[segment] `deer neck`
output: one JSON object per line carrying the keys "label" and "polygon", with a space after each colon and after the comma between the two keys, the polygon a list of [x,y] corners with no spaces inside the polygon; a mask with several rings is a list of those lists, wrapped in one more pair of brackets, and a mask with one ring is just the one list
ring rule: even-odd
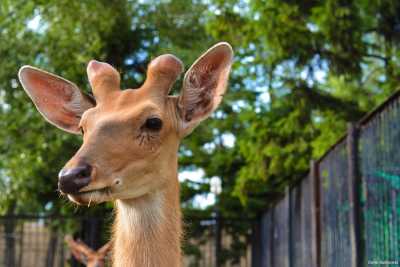
{"label": "deer neck", "polygon": [[168,174],[175,177],[169,177],[168,181],[174,181],[169,183],[163,189],[134,200],[116,200],[116,219],[114,225],[114,247],[113,258],[114,266],[119,267],[148,267],[169,266],[174,267],[181,266],[181,253],[180,248],[181,226],[181,215],[179,201],[179,183],[177,177],[176,167],[173,173]]}

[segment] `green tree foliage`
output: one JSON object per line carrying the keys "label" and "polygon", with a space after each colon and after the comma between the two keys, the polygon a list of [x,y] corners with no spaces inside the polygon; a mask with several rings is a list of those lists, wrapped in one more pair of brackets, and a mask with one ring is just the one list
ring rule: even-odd
{"label": "green tree foliage", "polygon": [[[399,46],[397,41],[400,36],[400,4],[396,1],[339,1],[335,0],[317,1],[292,1],[255,0],[251,1],[215,1],[213,6],[217,16],[211,16],[207,26],[208,31],[216,38],[230,41],[237,50],[235,75],[247,80],[244,85],[247,91],[251,90],[257,94],[257,100],[245,99],[244,108],[238,113],[231,115],[239,118],[242,125],[247,125],[237,137],[237,145],[243,164],[235,175],[235,184],[234,195],[239,196],[243,202],[254,200],[254,194],[273,198],[282,191],[284,187],[302,177],[308,168],[309,159],[321,156],[346,130],[346,122],[356,120],[379,103],[396,89],[399,76]],[[266,104],[262,100],[267,92],[269,100]]]}
{"label": "green tree foliage", "polygon": [[[187,68],[201,52],[217,41],[226,40],[233,45],[236,55],[228,93],[221,108],[207,122],[200,125],[183,143],[180,149],[180,164],[182,169],[204,169],[204,182],[182,181],[182,200],[185,214],[210,216],[212,207],[200,211],[193,201],[197,196],[206,194],[210,189],[206,179],[218,175],[224,182],[218,205],[223,215],[234,217],[252,217],[279,197],[286,186],[302,178],[307,170],[310,159],[320,157],[346,130],[346,122],[357,120],[395,90],[400,76],[400,2],[389,0],[328,0],[320,1],[236,0],[186,1],[180,0],[138,1],[120,0],[110,1],[96,0],[80,1],[2,0],[0,4],[0,189],[0,214],[13,212],[74,213],[74,207],[55,195],[57,172],[79,147],[80,138],[63,133],[45,122],[36,111],[18,83],[16,74],[20,65],[29,64],[43,68],[72,80],[85,90],[89,90],[85,69],[88,60],[94,58],[110,62],[120,70],[124,87],[137,87],[143,80],[147,63],[154,57],[162,53],[174,53],[182,59]],[[234,226],[231,231],[246,232],[246,228]],[[82,212],[103,212],[102,208],[82,210]],[[179,81],[173,91],[177,93],[181,87]]]}

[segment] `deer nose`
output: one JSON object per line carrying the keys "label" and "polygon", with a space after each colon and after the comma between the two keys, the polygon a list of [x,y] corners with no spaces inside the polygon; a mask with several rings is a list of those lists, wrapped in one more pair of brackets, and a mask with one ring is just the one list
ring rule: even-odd
{"label": "deer nose", "polygon": [[83,164],[77,167],[68,169],[64,168],[59,172],[58,179],[59,177],[58,183],[58,187],[61,192],[67,194],[71,194],[78,193],[80,189],[89,184],[91,180],[91,176],[92,168],[89,164]]}

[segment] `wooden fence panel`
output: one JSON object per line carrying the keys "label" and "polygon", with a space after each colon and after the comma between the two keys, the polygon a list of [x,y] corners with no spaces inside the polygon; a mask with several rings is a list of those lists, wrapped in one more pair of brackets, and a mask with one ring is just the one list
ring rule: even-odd
{"label": "wooden fence panel", "polygon": [[304,247],[303,239],[304,223],[302,220],[302,214],[304,211],[302,206],[303,204],[302,200],[303,194],[302,188],[301,184],[290,190],[290,217],[289,221],[290,227],[290,259],[297,259],[295,260],[291,260],[291,266],[296,267],[310,266],[304,263],[305,257],[303,257],[303,245]]}
{"label": "wooden fence panel", "polygon": [[352,266],[352,258],[351,227],[349,223],[352,212],[349,200],[348,169],[348,164],[346,140],[343,140],[334,147],[330,152],[319,164],[320,190],[320,205],[321,247],[321,266],[325,267]]}
{"label": "wooden fence panel", "polygon": [[315,235],[313,235],[313,225],[315,218],[312,212],[312,206],[314,203],[314,196],[313,198],[314,190],[310,175],[301,181],[299,185],[293,188],[290,192],[290,255],[291,267],[316,267],[316,256],[314,252],[315,245]]}
{"label": "wooden fence panel", "polygon": [[364,216],[365,245],[366,257],[367,261],[400,261],[400,106],[399,99],[388,103],[387,107],[368,121],[361,127],[360,140],[360,161],[364,192],[362,212]]}
{"label": "wooden fence panel", "polygon": [[313,225],[315,218],[312,212],[312,207],[315,203],[314,202],[314,192],[313,185],[311,182],[311,177],[307,176],[302,182],[300,186],[302,195],[300,200],[301,202],[301,215],[300,219],[301,225],[301,258],[302,260],[301,265],[295,265],[293,266],[310,267],[316,267],[316,255],[314,254],[314,250],[316,245],[313,233]]}
{"label": "wooden fence panel", "polygon": [[[268,211],[268,225],[262,242],[268,243],[267,256],[263,258],[266,266],[279,267],[301,267],[305,266],[320,267],[359,267],[368,265],[397,266],[400,261],[400,98],[400,90],[357,124],[350,124],[348,135],[341,139],[319,160],[311,164],[310,175],[306,177],[295,187],[291,189],[289,194],[274,207]],[[271,230],[273,234],[267,235]]]}
{"label": "wooden fence panel", "polygon": [[260,266],[263,267],[272,267],[272,252],[273,242],[272,244],[273,238],[273,213],[274,212],[270,211],[269,212],[265,212],[262,216],[261,221],[261,226],[260,224],[261,230],[260,229],[261,234],[261,262]]}
{"label": "wooden fence panel", "polygon": [[289,261],[289,208],[289,194],[286,194],[284,198],[277,204],[273,210],[273,228],[272,261],[272,266],[289,267],[290,262]]}

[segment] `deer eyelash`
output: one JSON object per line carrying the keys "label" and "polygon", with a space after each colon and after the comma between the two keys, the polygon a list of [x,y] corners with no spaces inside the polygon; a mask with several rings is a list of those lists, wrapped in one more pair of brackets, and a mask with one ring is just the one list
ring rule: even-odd
{"label": "deer eyelash", "polygon": [[140,146],[144,145],[148,143],[150,143],[150,141],[156,139],[157,135],[149,132],[142,132],[136,136],[136,139],[139,139],[139,144]]}

